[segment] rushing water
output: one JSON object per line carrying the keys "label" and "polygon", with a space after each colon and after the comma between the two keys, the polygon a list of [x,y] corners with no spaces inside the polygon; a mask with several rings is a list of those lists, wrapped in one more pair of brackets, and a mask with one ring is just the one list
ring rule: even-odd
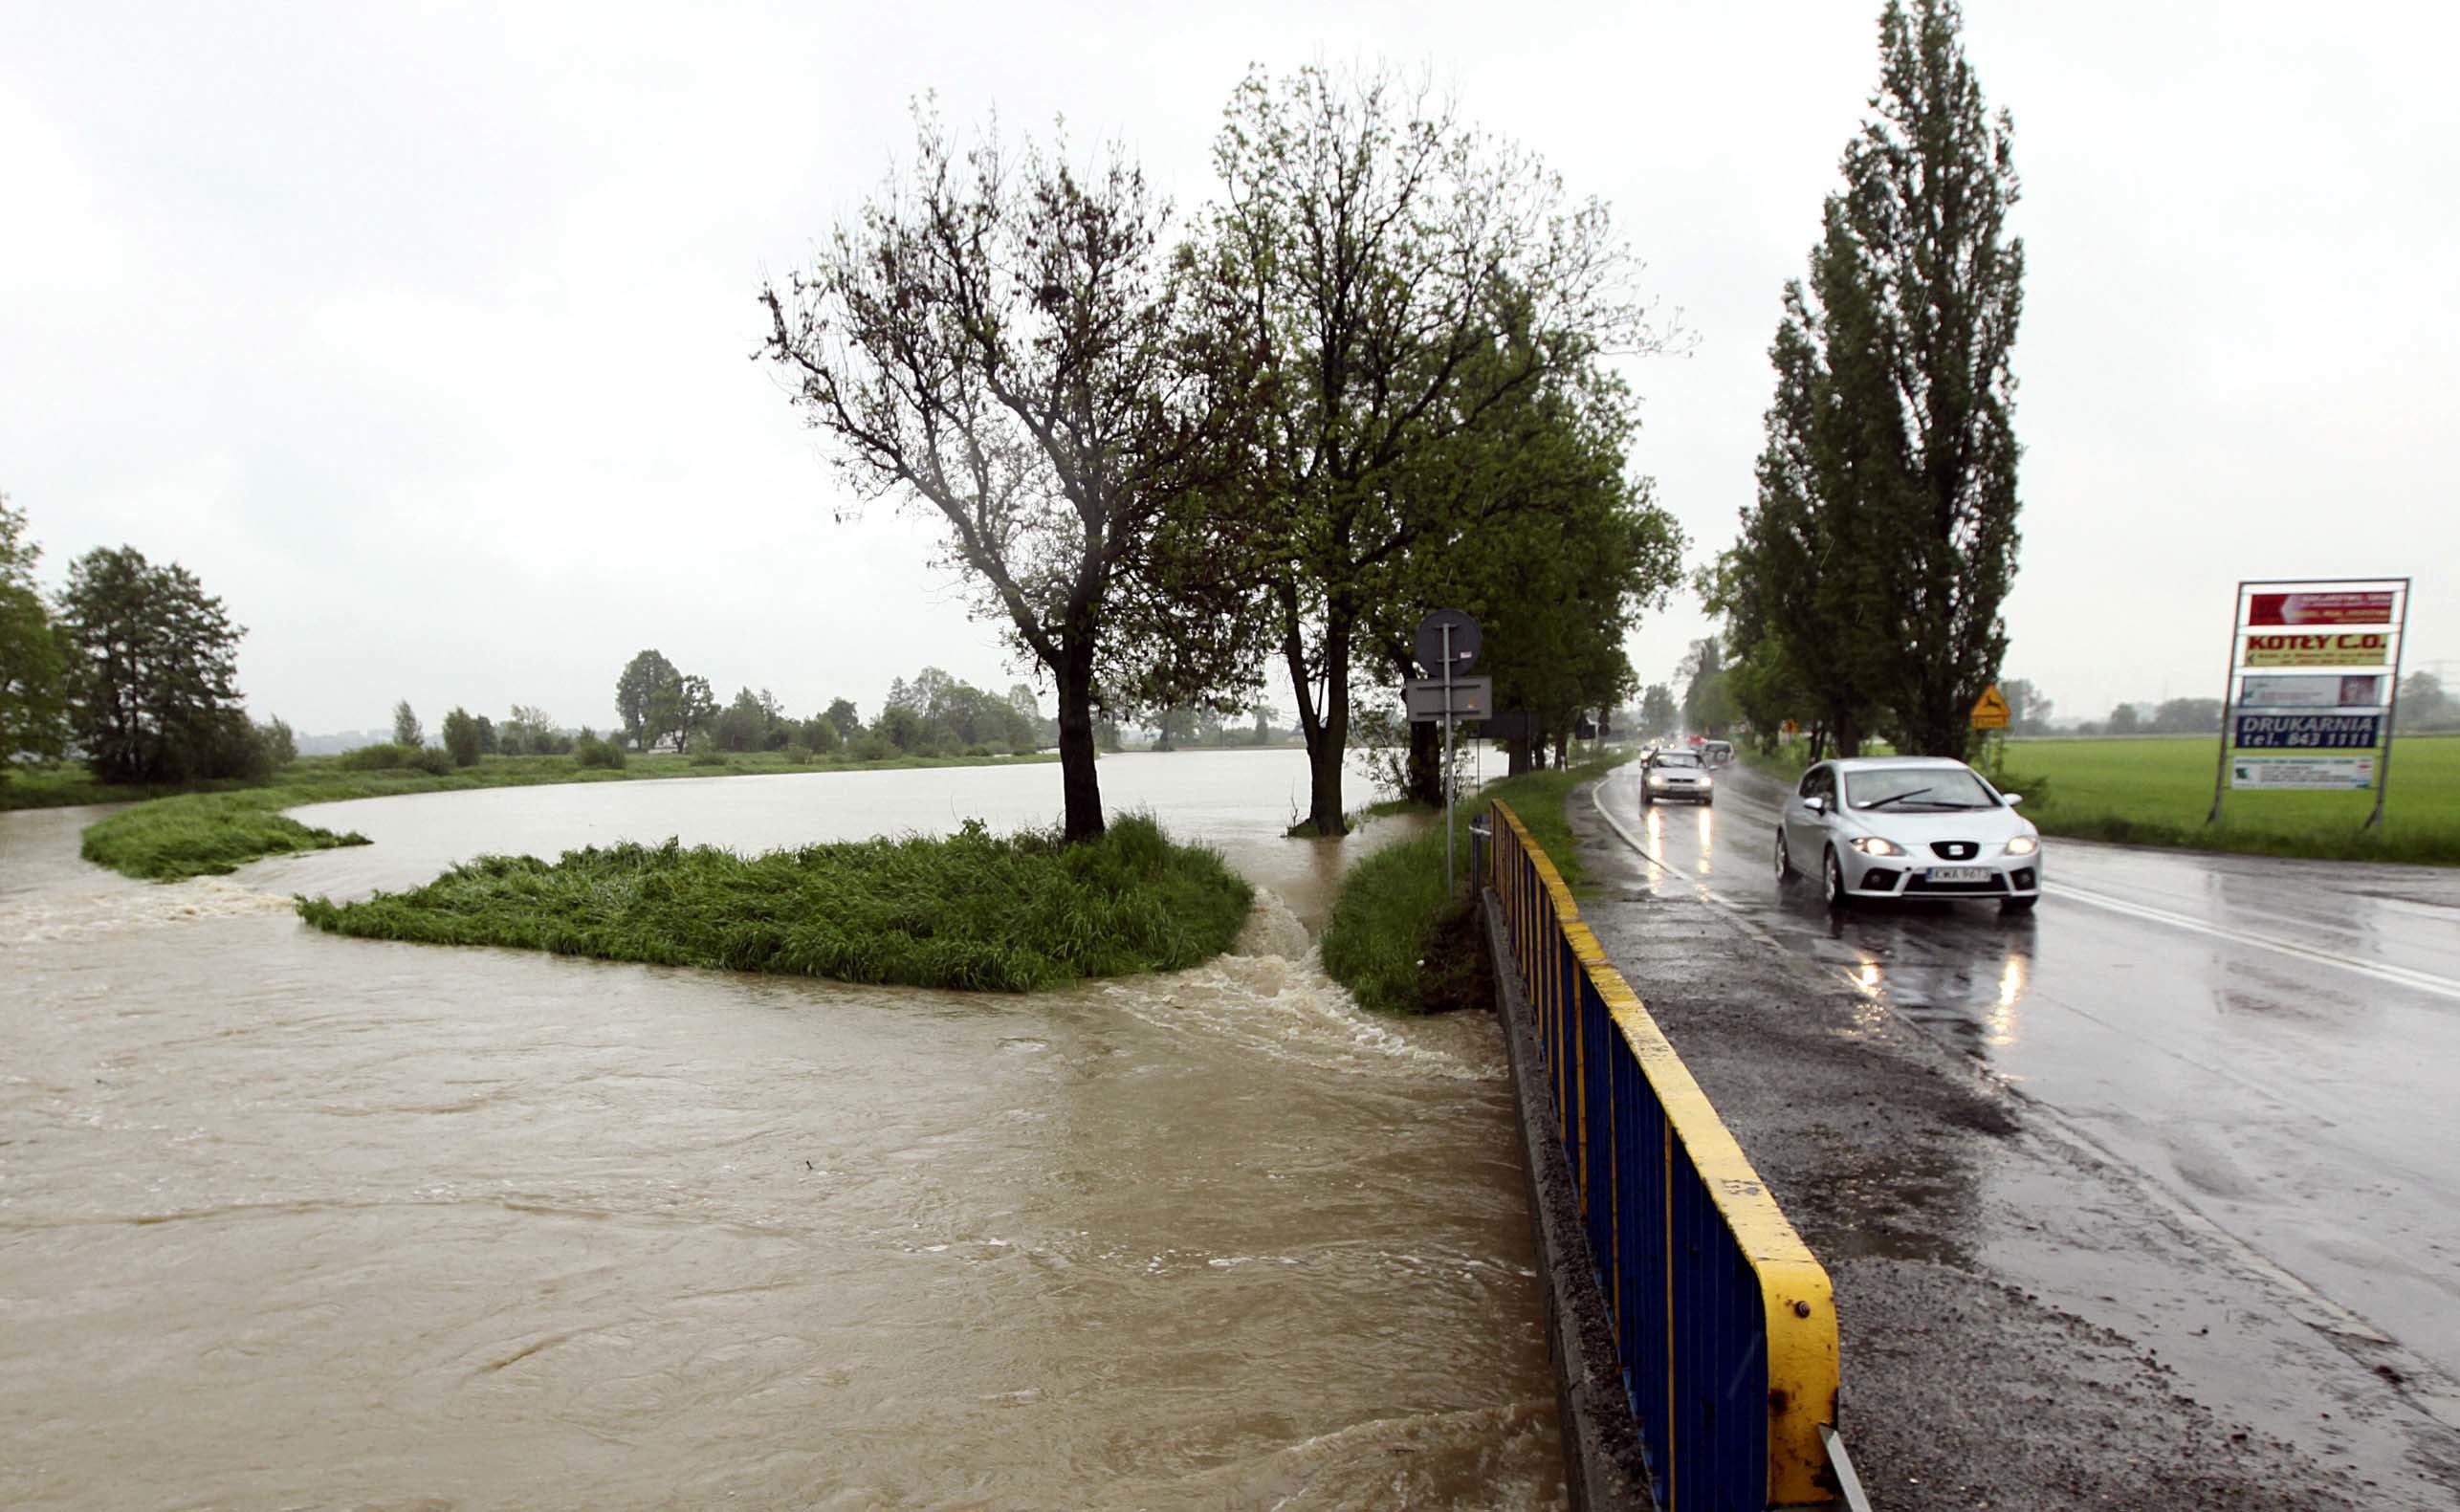
{"label": "rushing water", "polygon": [[1106,759],[1105,797],[1219,846],[1266,890],[1238,952],[1199,970],[1026,997],[983,997],[337,939],[301,927],[286,895],[411,885],[465,856],[668,836],[750,848],[879,832],[1048,822],[1054,767],[867,773],[522,789],[367,800],[309,812],[378,842],[174,887],[130,883],[75,859],[85,810],[0,815],[0,1504],[11,1506],[1518,1506],[1560,1501],[1559,1456],[1500,1042],[1484,1017],[1403,1024],[1361,1017],[1322,975],[1307,942],[1344,848],[1280,840],[1305,770],[1290,753],[1196,754]]}

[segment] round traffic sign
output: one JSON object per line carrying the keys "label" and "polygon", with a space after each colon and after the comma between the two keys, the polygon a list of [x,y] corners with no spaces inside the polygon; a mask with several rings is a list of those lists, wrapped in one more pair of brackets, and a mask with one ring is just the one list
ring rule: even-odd
{"label": "round traffic sign", "polygon": [[1474,665],[1481,646],[1481,634],[1478,625],[1467,613],[1455,609],[1438,609],[1425,617],[1416,630],[1413,646],[1416,659],[1429,676],[1443,676],[1446,662],[1447,629],[1451,671],[1457,676]]}

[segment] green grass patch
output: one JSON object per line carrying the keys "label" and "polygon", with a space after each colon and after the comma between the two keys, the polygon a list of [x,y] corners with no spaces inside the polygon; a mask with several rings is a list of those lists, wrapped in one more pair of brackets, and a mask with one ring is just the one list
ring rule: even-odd
{"label": "green grass patch", "polygon": [[480,857],[414,890],[340,906],[324,898],[298,900],[300,916],[330,932],[364,938],[528,949],[607,959],[971,991],[1034,992],[1083,978],[1184,969],[1219,954],[1235,941],[1252,904],[1252,889],[1213,849],[1172,844],[1150,816],[1116,819],[1099,843],[1066,847],[1052,831],[994,836],[973,821],[955,836],[820,844],[747,858],[718,848],[627,844],[568,852],[553,864],[527,857]]}
{"label": "green grass patch", "polygon": [[2028,795],[2023,813],[2048,834],[2118,843],[2293,857],[2460,865],[2460,735],[2401,737],[2393,747],[2383,825],[2379,831],[2361,828],[2375,801],[2374,792],[2228,792],[2221,823],[2207,824],[2218,756],[2216,737],[2010,740],[2006,747],[2004,787]]}
{"label": "green grass patch", "polygon": [[[485,757],[475,766],[435,776],[414,769],[351,770],[338,757],[306,757],[259,787],[224,784],[165,796],[140,789],[128,795],[148,800],[86,827],[80,847],[84,858],[142,880],[168,881],[227,873],[251,861],[292,852],[367,843],[362,836],[332,832],[282,817],[281,810],[347,800],[495,787],[686,778],[802,774],[904,767],[1039,763],[1056,756],[928,757],[794,762],[782,752],[733,755],[720,766],[695,765],[689,756],[667,754],[630,756],[620,769],[587,765],[572,756]],[[116,790],[53,773],[43,774],[43,790],[65,803],[108,802]]]}
{"label": "green grass patch", "polygon": [[[1444,836],[1439,819],[1429,834],[1378,850],[1346,871],[1322,937],[1322,957],[1327,971],[1371,1012],[1416,1014],[1483,1005],[1488,1000],[1479,923],[1465,883],[1447,895],[1443,876]],[[1464,877],[1470,862],[1469,823],[1498,799],[1510,805],[1570,886],[1585,880],[1565,807],[1570,792],[1628,758],[1628,753],[1570,768],[1527,774],[1489,784],[1473,800],[1455,805],[1455,865]]]}

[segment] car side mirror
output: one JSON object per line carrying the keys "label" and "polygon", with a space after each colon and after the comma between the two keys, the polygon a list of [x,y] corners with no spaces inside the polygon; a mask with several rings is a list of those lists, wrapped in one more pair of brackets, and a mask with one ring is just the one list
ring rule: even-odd
{"label": "car side mirror", "polygon": [[1828,807],[1828,800],[1823,797],[1814,796],[1804,800],[1804,804],[1807,809],[1815,814],[1826,814]]}
{"label": "car side mirror", "polygon": [[2011,808],[2021,804],[2025,797],[2020,793],[2007,793],[2002,795],[2004,801]]}

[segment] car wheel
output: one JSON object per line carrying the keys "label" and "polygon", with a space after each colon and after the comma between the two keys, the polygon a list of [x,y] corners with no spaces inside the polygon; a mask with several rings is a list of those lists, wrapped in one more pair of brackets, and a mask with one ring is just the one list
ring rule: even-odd
{"label": "car wheel", "polygon": [[1795,881],[1799,874],[1792,866],[1785,834],[1781,827],[1776,838],[1775,864],[1777,879],[1781,885]]}
{"label": "car wheel", "polygon": [[1700,805],[1704,808],[1713,807],[1714,799],[1702,799]]}
{"label": "car wheel", "polygon": [[1846,887],[1840,861],[1834,851],[1830,849],[1825,856],[1824,878],[1824,893],[1827,906],[1833,910],[1841,911],[1850,906],[1851,899]]}
{"label": "car wheel", "polygon": [[2000,906],[2002,913],[2020,913],[2032,911],[2038,901],[2038,895],[2004,898],[2001,902]]}

